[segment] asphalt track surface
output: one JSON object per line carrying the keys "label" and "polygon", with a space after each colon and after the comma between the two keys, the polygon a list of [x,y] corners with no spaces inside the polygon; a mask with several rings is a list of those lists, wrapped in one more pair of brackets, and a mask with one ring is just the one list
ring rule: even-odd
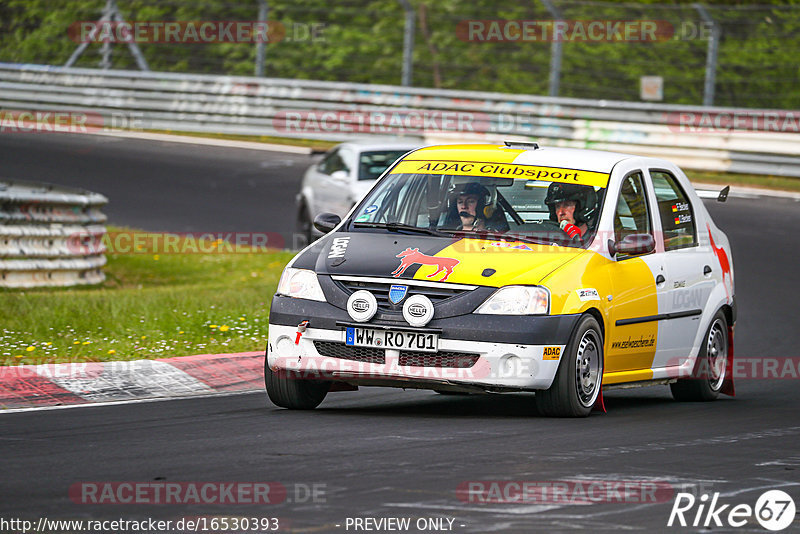
{"label": "asphalt track surface", "polygon": [[[609,392],[606,396],[607,413],[573,421],[538,417],[527,395],[444,397],[431,392],[363,388],[358,392],[332,393],[315,412],[294,412],[271,407],[264,393],[46,411],[0,414],[0,518],[84,518],[277,517],[284,532],[346,532],[346,518],[428,517],[454,519],[452,532],[565,532],[572,531],[767,532],[754,520],[741,528],[666,528],[673,497],[654,503],[620,502],[542,506],[536,503],[484,504],[459,500],[455,491],[463,482],[484,480],[535,481],[589,480],[658,482],[699,495],[720,492],[720,504],[753,504],[766,489],[783,489],[800,505],[800,380],[790,379],[738,380],[736,398],[724,397],[713,403],[687,404],[673,402],[666,386]],[[308,159],[304,156],[135,141],[111,142],[93,137],[33,136],[0,137],[2,175],[85,187],[108,195],[110,222],[157,230],[252,230],[256,224],[277,231],[290,231],[291,200]],[[706,202],[714,218],[732,241],[739,315],[736,332],[737,358],[798,357],[800,338],[796,309],[800,204],[789,199],[731,199],[725,204]],[[87,481],[202,481],[279,482],[289,489],[288,501],[270,505],[97,505],[73,503],[67,493],[72,484]],[[306,485],[323,484],[325,494],[314,503],[303,499]],[[799,521],[783,532],[800,530]]]}

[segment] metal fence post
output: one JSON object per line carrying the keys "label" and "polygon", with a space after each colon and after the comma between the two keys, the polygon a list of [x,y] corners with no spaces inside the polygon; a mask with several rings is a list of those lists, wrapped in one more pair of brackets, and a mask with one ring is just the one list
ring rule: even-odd
{"label": "metal fence post", "polygon": [[705,7],[702,4],[696,3],[692,5],[699,13],[704,22],[710,24],[711,29],[707,49],[706,67],[705,76],[703,102],[704,106],[714,106],[716,68],[717,66],[718,45],[721,32],[719,26]]}
{"label": "metal fence post", "polygon": [[[256,53],[255,76],[258,77],[264,77],[264,71],[265,45],[264,39],[259,39],[256,46]],[[268,5],[266,0],[258,0],[259,7],[258,8],[258,21],[267,23],[268,11]]]}
{"label": "metal fence post", "polygon": [[[559,95],[563,50],[561,41],[554,38],[551,47],[550,71],[549,78],[549,96],[555,97]],[[542,3],[553,17],[554,21],[560,20],[561,16],[560,12],[550,0],[541,0]]]}
{"label": "metal fence post", "polygon": [[[111,68],[112,64],[112,49],[110,40],[104,40],[101,46],[101,60],[99,64],[102,69],[106,70]],[[114,0],[107,0],[105,9],[103,13],[108,14],[110,20],[114,21],[114,13],[116,8]]]}
{"label": "metal fence post", "polygon": [[[86,49],[97,34],[99,25],[106,22],[125,22],[116,4],[116,0],[107,0],[106,6],[103,10],[102,15],[97,24],[90,31],[86,40],[79,45],[67,61],[64,67],[72,67]],[[140,70],[145,71],[150,71],[149,66],[140,49],[135,41],[130,41],[126,43]],[[102,58],[100,65],[102,69],[108,69],[112,66],[111,59],[111,54],[112,50],[110,41],[104,41],[101,48]]]}
{"label": "metal fence post", "polygon": [[408,0],[399,0],[399,1],[405,12],[404,42],[403,53],[402,78],[401,84],[406,87],[411,86],[412,82],[413,68],[413,56],[415,25],[415,13],[413,8]]}

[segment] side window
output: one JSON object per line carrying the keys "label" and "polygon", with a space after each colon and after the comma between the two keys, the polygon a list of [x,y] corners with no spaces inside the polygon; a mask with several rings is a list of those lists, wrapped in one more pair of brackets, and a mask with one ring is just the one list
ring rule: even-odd
{"label": "side window", "polygon": [[325,174],[330,175],[339,170],[347,170],[345,163],[339,150],[334,150],[326,155],[319,165],[318,170]]}
{"label": "side window", "polygon": [[645,193],[643,176],[641,172],[635,172],[625,177],[621,183],[620,192],[614,217],[614,226],[615,240],[620,242],[626,235],[637,234],[652,234],[651,220]]}
{"label": "side window", "polygon": [[666,251],[695,246],[697,242],[696,225],[692,207],[687,197],[674,176],[665,171],[650,170],[650,172],[656,197],[664,235],[664,245]]}

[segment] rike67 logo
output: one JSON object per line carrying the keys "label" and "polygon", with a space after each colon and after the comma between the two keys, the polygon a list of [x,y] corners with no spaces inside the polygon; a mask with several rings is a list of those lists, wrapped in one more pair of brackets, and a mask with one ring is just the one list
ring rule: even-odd
{"label": "rike67 logo", "polygon": [[667,523],[668,527],[677,526],[688,527],[721,527],[725,526],[737,528],[757,522],[763,528],[772,531],[780,531],[789,527],[795,519],[796,509],[794,501],[791,496],[780,490],[769,490],[762,494],[757,500],[753,508],[748,504],[719,504],[720,492],[716,492],[710,497],[706,492],[698,498],[693,494],[681,492],[677,494]]}

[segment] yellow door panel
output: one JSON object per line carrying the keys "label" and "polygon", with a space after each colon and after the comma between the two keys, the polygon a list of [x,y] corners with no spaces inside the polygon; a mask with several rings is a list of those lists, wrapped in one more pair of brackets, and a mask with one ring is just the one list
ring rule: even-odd
{"label": "yellow door panel", "polygon": [[617,326],[617,321],[658,315],[658,304],[654,277],[650,268],[642,258],[632,258],[610,264],[609,271],[614,289],[609,324],[606,337],[606,356],[605,373],[631,370],[650,369],[654,360],[658,331],[658,321],[653,321]]}

